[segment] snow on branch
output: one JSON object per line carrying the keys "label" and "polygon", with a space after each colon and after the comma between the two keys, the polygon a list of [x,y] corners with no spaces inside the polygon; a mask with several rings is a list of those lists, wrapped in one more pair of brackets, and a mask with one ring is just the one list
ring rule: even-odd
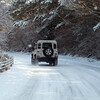
{"label": "snow on branch", "polygon": [[29,21],[22,20],[20,21],[16,21],[13,26],[20,26],[22,28],[29,24]]}
{"label": "snow on branch", "polygon": [[64,26],[64,22],[62,22],[58,24],[55,28],[56,29],[60,28],[63,24]]}
{"label": "snow on branch", "polygon": [[98,10],[98,7],[96,6],[95,5],[94,10]]}
{"label": "snow on branch", "polygon": [[28,4],[36,2],[36,0],[27,0],[25,4]]}
{"label": "snow on branch", "polygon": [[52,3],[52,0],[46,0],[45,3]]}
{"label": "snow on branch", "polygon": [[100,28],[100,22],[95,26],[93,28],[94,32],[95,31]]}

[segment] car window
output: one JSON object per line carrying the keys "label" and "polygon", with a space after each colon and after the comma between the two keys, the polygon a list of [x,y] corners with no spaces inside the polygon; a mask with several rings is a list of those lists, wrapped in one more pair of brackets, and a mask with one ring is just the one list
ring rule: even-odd
{"label": "car window", "polygon": [[50,43],[43,43],[43,48],[50,48],[48,47],[52,48],[52,44]]}
{"label": "car window", "polygon": [[54,45],[54,49],[58,48],[57,47],[55,43]]}
{"label": "car window", "polygon": [[41,48],[41,44],[39,42],[38,47],[39,50]]}

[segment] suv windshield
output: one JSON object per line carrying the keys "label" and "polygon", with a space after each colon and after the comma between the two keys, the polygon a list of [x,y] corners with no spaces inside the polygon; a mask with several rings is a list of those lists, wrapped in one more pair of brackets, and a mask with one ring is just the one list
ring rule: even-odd
{"label": "suv windshield", "polygon": [[43,43],[43,48],[52,48],[52,43]]}

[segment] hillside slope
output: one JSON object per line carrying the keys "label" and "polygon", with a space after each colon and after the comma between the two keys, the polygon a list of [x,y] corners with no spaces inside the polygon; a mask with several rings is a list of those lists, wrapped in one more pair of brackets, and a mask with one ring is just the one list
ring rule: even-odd
{"label": "hillside slope", "polygon": [[14,27],[15,26],[10,34],[8,43],[9,45],[10,50],[19,51],[26,51],[28,50],[27,45],[31,43],[32,44],[39,39],[53,39],[57,40],[58,44],[59,52],[64,54],[68,54],[69,53],[73,55],[79,54],[77,55],[81,56],[94,57],[99,59],[100,57],[100,48],[99,44],[100,42],[100,38],[99,31],[100,33],[99,26],[96,25],[100,22],[99,5],[99,1],[92,0],[85,1],[87,0],[75,0],[73,3],[73,0],[62,2],[63,0],[61,2],[58,0],[32,0],[31,1],[27,0],[28,1],[22,0],[24,1],[16,0],[12,5],[11,10],[10,8],[11,15],[15,21]]}

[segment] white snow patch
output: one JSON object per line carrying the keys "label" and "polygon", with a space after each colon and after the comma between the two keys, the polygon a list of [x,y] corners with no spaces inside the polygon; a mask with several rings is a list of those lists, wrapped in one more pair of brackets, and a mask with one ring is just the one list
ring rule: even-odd
{"label": "white snow patch", "polygon": [[52,3],[52,0],[46,0],[45,3]]}
{"label": "white snow patch", "polygon": [[49,14],[55,14],[55,10],[51,11],[50,10]]}
{"label": "white snow patch", "polygon": [[73,0],[75,2],[78,0]]}
{"label": "white snow patch", "polygon": [[100,22],[95,26],[93,28],[94,32],[95,31],[100,28]]}
{"label": "white snow patch", "polygon": [[42,1],[41,4],[44,4],[44,1]]}
{"label": "white snow patch", "polygon": [[94,10],[98,10],[98,7],[96,6],[95,5]]}
{"label": "white snow patch", "polygon": [[55,29],[57,29],[61,27],[63,24],[64,26],[64,22],[62,22],[56,26]]}
{"label": "white snow patch", "polygon": [[27,24],[28,26],[29,21],[22,20],[20,21],[16,21],[13,26],[21,26],[21,28],[24,28]]}
{"label": "white snow patch", "polygon": [[[37,66],[31,65],[30,61],[31,59],[31,55],[27,53],[8,53],[13,56],[14,56],[15,59],[13,67],[9,70],[0,74],[0,100],[41,100],[42,97],[42,100],[100,100],[100,61],[99,61],[92,59],[74,56],[73,58],[71,55],[67,55],[65,56],[59,55],[59,62],[58,66],[52,67],[54,66],[49,66],[42,63],[41,66]],[[95,70],[94,68],[95,66]]]}
{"label": "white snow patch", "polygon": [[54,15],[53,15],[49,17],[48,20],[52,20],[54,17]]}
{"label": "white snow patch", "polygon": [[[13,11],[12,14],[18,12],[20,12],[21,8],[18,9]],[[18,14],[17,13],[17,15],[18,15]]]}
{"label": "white snow patch", "polygon": [[0,1],[2,3],[7,3],[3,0]]}
{"label": "white snow patch", "polygon": [[34,22],[39,19],[45,17],[46,14],[39,14],[41,15],[36,15],[33,21]]}
{"label": "white snow patch", "polygon": [[44,18],[42,22],[42,23],[46,21],[48,18]]}
{"label": "white snow patch", "polygon": [[46,25],[45,25],[41,27],[36,30],[36,33],[38,33],[45,28],[46,28]]}
{"label": "white snow patch", "polygon": [[28,4],[33,3],[37,0],[27,0],[25,4]]}
{"label": "white snow patch", "polygon": [[89,66],[93,67],[91,66],[98,68],[100,68],[100,61],[96,60],[97,59],[83,57],[79,57],[76,55],[77,56],[73,56],[69,54],[65,56],[61,56],[60,54],[60,58],[64,60],[62,61],[66,61],[67,59],[66,65],[69,61],[70,65],[71,63],[76,64],[81,64]]}

